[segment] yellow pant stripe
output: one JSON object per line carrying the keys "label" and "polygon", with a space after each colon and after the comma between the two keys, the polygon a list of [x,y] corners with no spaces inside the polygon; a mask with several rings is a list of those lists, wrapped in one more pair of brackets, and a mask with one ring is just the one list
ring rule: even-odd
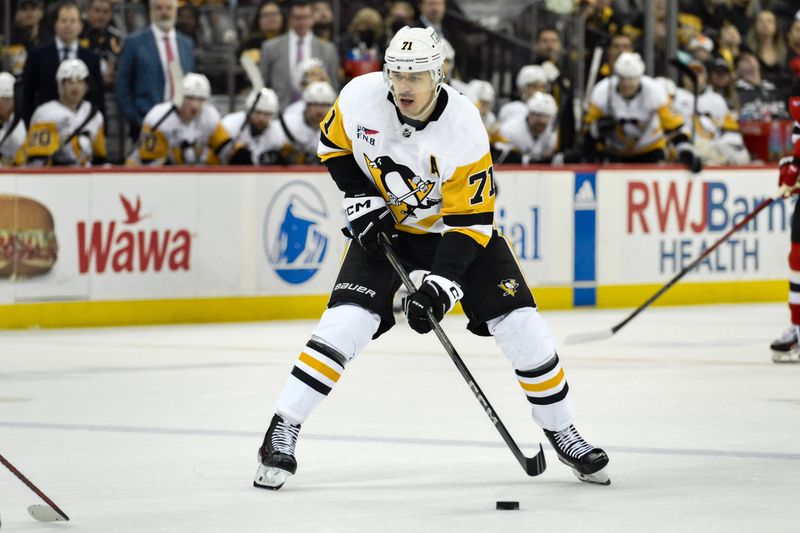
{"label": "yellow pant stripe", "polygon": [[520,384],[524,390],[532,392],[543,392],[554,387],[558,386],[564,377],[564,372],[562,367],[557,374],[552,378],[543,382],[535,384],[526,383],[521,381],[520,380]]}
{"label": "yellow pant stripe", "polygon": [[340,374],[333,369],[304,352],[299,355],[299,360],[330,379],[336,383],[340,377]]}

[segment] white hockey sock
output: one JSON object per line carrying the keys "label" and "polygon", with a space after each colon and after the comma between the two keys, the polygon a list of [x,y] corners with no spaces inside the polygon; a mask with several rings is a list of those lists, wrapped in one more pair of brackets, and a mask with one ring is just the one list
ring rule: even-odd
{"label": "white hockey sock", "polygon": [[518,380],[528,400],[532,405],[532,415],[538,426],[551,431],[560,431],[572,424],[574,417],[574,409],[564,371],[555,350],[555,344],[547,324],[536,309],[528,307],[516,310],[488,322],[489,331],[494,335],[496,343],[511,362]]}
{"label": "white hockey sock", "polygon": [[327,309],[323,314],[311,338],[301,352],[279,397],[275,409],[276,413],[292,424],[302,424],[310,414],[329,393],[340,378],[346,364],[354,358],[366,345],[377,330],[380,323],[379,316],[359,306],[347,304]]}

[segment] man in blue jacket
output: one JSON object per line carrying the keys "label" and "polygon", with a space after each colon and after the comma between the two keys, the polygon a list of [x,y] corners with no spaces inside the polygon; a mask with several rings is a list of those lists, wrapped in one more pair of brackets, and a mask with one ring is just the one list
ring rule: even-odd
{"label": "man in blue jacket", "polygon": [[172,99],[175,89],[174,85],[181,80],[174,80],[169,74],[173,69],[173,63],[184,73],[192,72],[195,67],[193,51],[194,43],[190,38],[174,29],[177,10],[177,0],[150,0],[150,17],[151,23],[149,27],[128,37],[125,41],[119,63],[115,93],[121,112],[130,126],[132,138],[137,139],[144,117],[155,104]]}

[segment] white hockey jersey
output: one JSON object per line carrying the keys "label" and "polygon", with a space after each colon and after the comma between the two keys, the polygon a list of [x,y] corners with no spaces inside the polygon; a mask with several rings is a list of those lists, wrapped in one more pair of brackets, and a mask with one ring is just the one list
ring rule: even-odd
{"label": "white hockey jersey", "polygon": [[163,102],[153,107],[145,116],[138,146],[129,157],[128,164],[136,165],[145,164],[174,164],[179,165],[218,164],[226,162],[233,148],[230,136],[222,124],[220,114],[214,106],[206,102],[198,115],[188,123],[184,123],[172,102]]}
{"label": "white hockey jersey", "polygon": [[249,125],[245,125],[247,114],[244,110],[226,115],[221,121],[230,137],[238,143],[246,146],[252,155],[252,161],[254,165],[266,165],[279,163],[279,159],[288,155],[288,141],[281,126],[277,120],[272,119],[268,127],[259,136],[254,136]]}
{"label": "white hockey jersey", "polygon": [[618,93],[618,78],[614,76],[599,81],[592,90],[589,107],[584,120],[590,128],[600,117],[610,116],[617,120],[617,127],[608,140],[606,151],[617,156],[636,156],[666,147],[666,135],[671,135],[679,131],[690,134],[682,118],[671,109],[669,97],[663,87],[656,81],[648,76],[640,77],[640,90],[630,99],[624,98]]}
{"label": "white hockey jersey", "polygon": [[305,120],[306,101],[300,100],[289,105],[280,116],[279,120],[285,134],[293,150],[292,158],[296,164],[307,164],[318,163],[316,155],[320,139],[320,128],[316,125],[308,125]]}
{"label": "white hockey jersey", "polygon": [[495,148],[502,150],[510,148],[519,152],[522,164],[541,162],[549,160],[554,156],[558,146],[558,134],[556,127],[555,120],[551,118],[550,125],[537,137],[533,136],[529,127],[526,114],[515,116],[500,126],[501,141],[494,143]]}
{"label": "white hockey jersey", "polygon": [[506,122],[515,117],[522,116],[526,116],[528,113],[528,109],[526,103],[520,100],[514,100],[501,106],[498,112],[497,119],[501,124]]}
{"label": "white hockey jersey", "polygon": [[[24,149],[26,137],[26,129],[23,120],[16,121],[15,113],[12,113],[7,120],[0,127],[0,167],[18,166],[23,164],[25,159],[25,153]],[[13,124],[14,126],[13,130],[10,129]]]}
{"label": "white hockey jersey", "polygon": [[387,202],[396,220],[397,229],[414,234],[460,232],[484,246],[489,242],[493,229],[493,215],[496,192],[488,138],[477,107],[466,97],[444,83],[433,115],[421,130],[401,122],[383,80],[383,73],[377,72],[356,77],[344,88],[321,125],[322,135],[319,146],[319,156],[323,161],[352,154],[365,178],[372,182]]}
{"label": "white hockey jersey", "polygon": [[[49,165],[88,166],[94,158],[104,160],[107,156],[104,129],[104,119],[102,113],[93,110],[92,105],[86,101],[81,102],[76,112],[57,100],[52,100],[41,105],[33,112],[25,144],[26,159],[28,164],[36,166]],[[73,135],[79,127],[80,131]]]}

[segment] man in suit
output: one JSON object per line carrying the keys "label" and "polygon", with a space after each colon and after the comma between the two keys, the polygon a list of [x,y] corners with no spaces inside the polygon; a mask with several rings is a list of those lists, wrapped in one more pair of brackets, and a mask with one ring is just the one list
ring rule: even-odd
{"label": "man in suit", "polygon": [[173,98],[176,84],[182,83],[180,79],[175,79],[170,74],[176,67],[183,73],[191,72],[195,69],[194,50],[194,43],[189,37],[175,30],[175,24],[177,12],[177,0],[150,0],[150,14],[151,26],[128,37],[125,41],[118,65],[115,93],[121,112],[129,124],[131,137],[137,140],[145,114],[155,105]]}
{"label": "man in suit", "polygon": [[291,81],[301,78],[294,73],[305,59],[313,57],[321,60],[334,88],[338,90],[339,80],[339,63],[336,48],[330,43],[322,41],[312,33],[313,19],[311,6],[308,2],[299,0],[292,3],[289,9],[288,23],[289,27],[287,33],[263,43],[261,57],[261,68],[266,86],[270,87],[277,93],[281,109],[300,98],[303,90]]}
{"label": "man in suit", "polygon": [[447,10],[447,5],[446,0],[420,0],[418,5],[420,15],[415,26],[420,27],[433,27],[443,37],[448,41],[455,52],[455,63],[453,70],[459,74],[464,79],[469,79],[467,76],[469,72],[470,63],[469,59],[472,55],[469,45],[464,38],[462,33],[458,32],[456,28],[452,26],[452,19],[446,23],[445,18]]}
{"label": "man in suit", "polygon": [[79,46],[78,38],[82,29],[81,15],[78,6],[71,2],[67,2],[59,7],[55,24],[55,40],[33,49],[26,61],[22,77],[22,118],[28,125],[35,109],[42,104],[58,98],[58,86],[56,80],[56,72],[61,61],[68,59],[81,59],[89,68],[89,90],[87,98],[100,112],[105,113],[103,85],[99,59],[94,52]]}

